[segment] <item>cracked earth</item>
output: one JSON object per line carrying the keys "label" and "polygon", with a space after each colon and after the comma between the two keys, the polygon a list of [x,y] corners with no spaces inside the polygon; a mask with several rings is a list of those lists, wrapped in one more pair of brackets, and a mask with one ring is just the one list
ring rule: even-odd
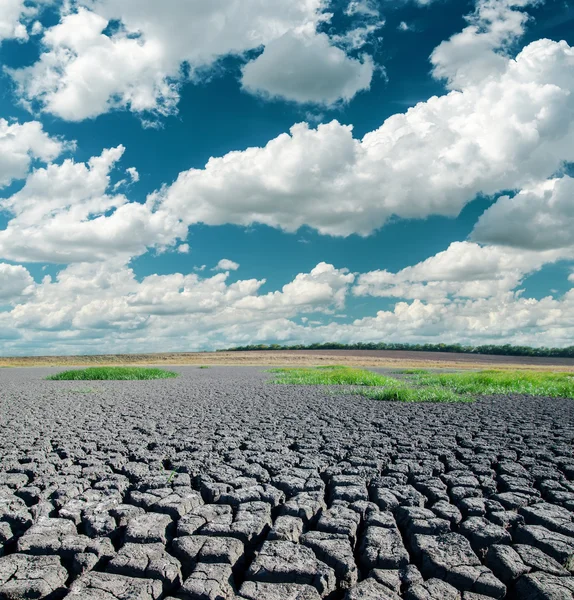
{"label": "cracked earth", "polygon": [[0,373],[0,599],[157,600],[401,600],[574,599],[574,400],[491,396],[470,404],[399,404],[325,393],[317,387],[271,385],[264,369],[224,367],[205,369],[181,366],[179,379],[142,382],[55,382],[43,380],[53,369],[4,369]]}

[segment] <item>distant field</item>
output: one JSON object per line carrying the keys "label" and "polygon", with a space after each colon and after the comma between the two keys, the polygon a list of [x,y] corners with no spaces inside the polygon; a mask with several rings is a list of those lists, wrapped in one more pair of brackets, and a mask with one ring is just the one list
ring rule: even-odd
{"label": "distant field", "polygon": [[275,366],[317,366],[327,364],[339,364],[351,366],[390,368],[449,368],[462,369],[485,368],[520,368],[524,369],[574,371],[574,358],[523,357],[429,352],[372,350],[298,350],[294,351],[270,351],[141,354],[125,355],[28,357],[0,358],[0,367],[60,366],[149,365],[198,365]]}

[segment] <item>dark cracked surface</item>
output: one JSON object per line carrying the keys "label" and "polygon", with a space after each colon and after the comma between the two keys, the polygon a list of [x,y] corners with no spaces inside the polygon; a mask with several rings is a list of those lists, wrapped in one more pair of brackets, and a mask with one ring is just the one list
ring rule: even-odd
{"label": "dark cracked surface", "polygon": [[340,600],[485,600],[489,598],[536,600],[574,599],[574,401],[516,397],[486,398],[469,405],[384,403],[361,398],[327,395],[319,388],[271,385],[264,369],[220,367],[202,370],[189,366],[177,380],[142,382],[46,382],[49,369],[0,370],[0,599],[189,600]]}

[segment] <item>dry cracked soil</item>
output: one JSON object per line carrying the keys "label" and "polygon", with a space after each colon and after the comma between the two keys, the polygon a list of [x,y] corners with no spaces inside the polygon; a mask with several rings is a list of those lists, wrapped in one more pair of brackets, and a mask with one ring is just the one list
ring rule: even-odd
{"label": "dry cracked soil", "polygon": [[181,366],[179,379],[142,382],[46,382],[50,369],[0,369],[0,599],[182,600],[404,600],[574,599],[574,417],[572,400],[518,397],[486,397],[472,404],[401,404],[330,394],[319,388],[270,385],[269,374],[258,368],[219,367],[206,369]]}

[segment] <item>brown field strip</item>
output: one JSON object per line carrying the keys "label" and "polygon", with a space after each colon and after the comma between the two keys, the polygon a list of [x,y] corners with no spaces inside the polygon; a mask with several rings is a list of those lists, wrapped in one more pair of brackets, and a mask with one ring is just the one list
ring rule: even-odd
{"label": "brown field strip", "polygon": [[170,353],[78,356],[0,357],[0,367],[19,367],[50,366],[55,367],[129,365],[147,365],[272,366],[317,366],[329,364],[340,364],[354,367],[480,369],[494,368],[499,369],[521,369],[563,371],[574,371],[574,359],[566,358],[526,357],[403,351],[335,350],[309,350],[307,351],[274,351]]}

